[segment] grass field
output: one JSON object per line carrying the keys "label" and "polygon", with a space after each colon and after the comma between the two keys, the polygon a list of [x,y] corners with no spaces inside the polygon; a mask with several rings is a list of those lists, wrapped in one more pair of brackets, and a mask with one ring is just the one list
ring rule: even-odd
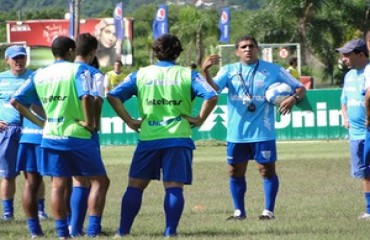
{"label": "grass field", "polygon": [[[360,189],[360,183],[349,176],[349,150],[347,141],[320,141],[318,142],[278,142],[279,160],[277,165],[281,183],[275,212],[277,220],[267,222],[258,220],[258,216],[263,209],[262,183],[255,166],[254,161],[250,163],[248,171],[248,190],[246,198],[246,205],[248,212],[248,220],[236,222],[228,222],[224,220],[233,212],[228,190],[228,179],[225,160],[225,147],[223,143],[215,142],[199,142],[195,151],[194,166],[194,184],[185,188],[186,205],[178,230],[179,235],[177,239],[289,239],[293,240],[302,239],[350,239],[355,240],[370,239],[370,222],[363,222],[356,219],[364,209],[363,196]],[[118,226],[121,197],[127,183],[127,173],[134,146],[121,146],[119,147],[102,147],[102,152],[111,181],[103,222],[103,229],[108,235],[97,239],[112,239]],[[163,200],[164,192],[161,182],[152,182],[145,192],[141,210],[133,225],[132,234],[126,239],[163,239],[162,232],[164,227]],[[20,194],[23,180],[20,176],[17,181],[19,187],[16,196],[16,220],[12,223],[0,222],[0,239],[29,239],[23,212],[20,206]],[[51,219],[41,223],[47,239],[55,239],[54,228],[54,223]],[[49,205],[46,206],[50,214]]]}

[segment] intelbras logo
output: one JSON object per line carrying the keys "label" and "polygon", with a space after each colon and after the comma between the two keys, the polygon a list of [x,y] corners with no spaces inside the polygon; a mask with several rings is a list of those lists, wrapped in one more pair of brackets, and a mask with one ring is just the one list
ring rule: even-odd
{"label": "intelbras logo", "polygon": [[40,98],[42,102],[43,103],[47,103],[57,101],[63,101],[68,97],[66,96],[50,96],[46,97],[42,97]]}
{"label": "intelbras logo", "polygon": [[147,104],[152,106],[153,105],[169,105],[176,106],[181,104],[182,102],[182,100],[168,100],[163,98],[161,99],[146,99],[146,102]]}

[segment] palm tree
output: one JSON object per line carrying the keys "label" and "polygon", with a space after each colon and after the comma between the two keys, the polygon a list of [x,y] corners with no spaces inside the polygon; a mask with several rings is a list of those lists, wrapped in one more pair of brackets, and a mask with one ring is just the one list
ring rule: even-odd
{"label": "palm tree", "polygon": [[[216,31],[217,33],[217,20],[214,18],[218,16],[209,11],[205,10],[200,11],[196,8],[192,6],[185,6],[185,7],[174,9],[170,9],[169,12],[173,11],[177,11],[177,18],[179,18],[172,22],[170,18],[170,31],[172,32],[180,38],[185,50],[185,64],[189,65],[193,56],[195,58],[194,62],[199,66],[201,63],[204,56],[204,42],[205,36],[209,35],[217,36]],[[193,46],[195,46],[195,50],[194,52]]]}

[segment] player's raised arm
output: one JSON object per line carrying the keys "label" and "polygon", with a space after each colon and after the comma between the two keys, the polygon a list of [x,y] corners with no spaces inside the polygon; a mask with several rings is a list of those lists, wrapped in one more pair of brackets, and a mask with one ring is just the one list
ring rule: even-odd
{"label": "player's raised arm", "polygon": [[205,77],[206,81],[211,85],[214,90],[218,91],[219,88],[218,87],[214,82],[211,75],[209,71],[209,68],[213,65],[219,64],[220,56],[215,54],[207,57],[202,64],[202,72]]}

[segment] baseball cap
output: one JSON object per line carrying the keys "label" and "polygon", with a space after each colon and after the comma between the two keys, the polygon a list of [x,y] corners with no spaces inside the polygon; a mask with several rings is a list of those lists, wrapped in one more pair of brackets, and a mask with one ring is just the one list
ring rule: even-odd
{"label": "baseball cap", "polygon": [[362,39],[354,39],[348,42],[343,46],[341,48],[337,48],[336,51],[343,54],[351,53],[352,51],[356,50],[360,52],[368,53],[368,50],[365,41]]}
{"label": "baseball cap", "polygon": [[15,45],[8,47],[5,52],[5,58],[14,58],[18,56],[26,56],[27,54],[25,47],[18,45]]}

